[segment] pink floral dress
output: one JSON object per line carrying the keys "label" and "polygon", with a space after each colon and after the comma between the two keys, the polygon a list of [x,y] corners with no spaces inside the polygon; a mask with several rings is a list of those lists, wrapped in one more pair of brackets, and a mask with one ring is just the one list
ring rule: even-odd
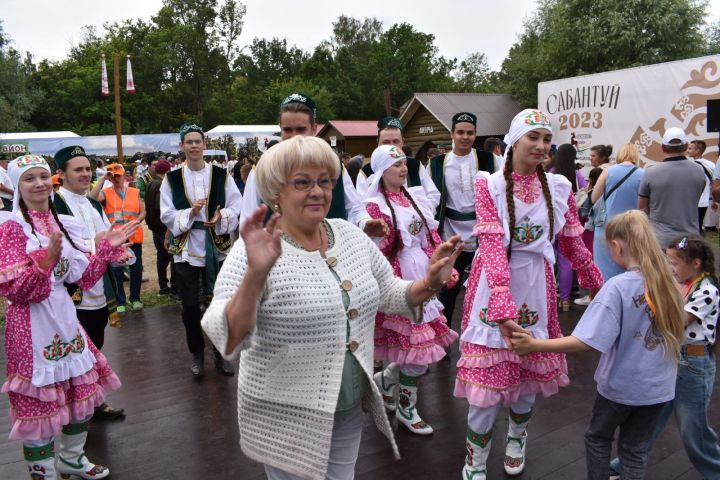
{"label": "pink floral dress", "polygon": [[[404,246],[390,262],[396,276],[408,280],[420,279],[426,274],[430,259],[436,247],[443,243],[437,232],[437,223],[433,216],[433,208],[423,195],[414,193],[417,189],[412,188],[409,192],[428,223],[429,231],[408,198],[402,193],[388,193],[388,197],[392,204],[398,224],[393,225],[391,213],[384,198],[380,196],[366,200],[366,208],[370,216],[375,219],[384,219],[389,228],[389,234],[382,239],[374,239],[385,256],[389,259],[392,246],[396,235],[400,235]],[[435,296],[423,304],[423,317],[416,323],[405,317],[378,312],[376,316],[375,341],[375,360],[398,363],[402,365],[426,365],[436,362],[445,356],[445,348],[458,338],[457,333],[448,328],[446,319],[442,312],[443,306]]]}
{"label": "pink floral dress", "polygon": [[[555,281],[553,271],[555,256],[553,247],[554,239],[548,239],[549,221],[546,203],[537,174],[525,176],[513,173],[513,196],[515,207],[515,226],[511,239],[506,198],[506,183],[502,172],[490,175],[480,173],[476,178],[476,204],[477,222],[474,232],[479,241],[479,248],[470,272],[464,304],[461,340],[461,350],[454,396],[465,397],[473,405],[487,407],[500,403],[511,404],[522,395],[540,393],[548,397],[569,383],[565,355],[557,353],[534,353],[521,357],[507,349],[498,327],[498,320],[513,319],[537,338],[562,338],[557,313]],[[582,288],[599,288],[603,279],[581,237],[583,229],[579,222],[570,183],[562,176],[547,173],[548,185],[552,201],[554,226],[560,249],[577,272]],[[512,240],[512,251],[509,264],[506,249]]]}
{"label": "pink floral dress", "polygon": [[[113,248],[107,240],[100,241],[95,255],[91,256],[72,247],[64,236],[60,260],[49,270],[40,269],[39,262],[46,254],[50,234],[60,230],[51,212],[29,211],[35,230],[18,214],[3,213],[0,218],[0,294],[9,300],[6,313],[5,347],[7,358],[7,378],[1,391],[9,393],[11,429],[9,439],[36,440],[47,439],[59,433],[63,425],[89,417],[97,406],[103,403],[107,390],[118,389],[121,384],[104,357],[96,348],[78,322],[74,305],[63,283],[77,283],[83,289],[91,288],[102,276],[108,263],[122,256],[123,248]],[[60,215],[61,221],[78,248],[82,246],[81,226],[72,217]]]}

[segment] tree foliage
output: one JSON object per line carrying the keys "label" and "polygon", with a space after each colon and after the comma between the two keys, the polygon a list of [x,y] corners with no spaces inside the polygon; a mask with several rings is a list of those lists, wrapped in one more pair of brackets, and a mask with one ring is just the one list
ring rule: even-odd
{"label": "tree foliage", "polygon": [[125,56],[130,53],[138,92],[132,95],[121,92],[124,133],[174,132],[181,123],[192,120],[210,127],[219,124],[271,124],[277,122],[278,104],[287,94],[297,90],[312,96],[318,105],[319,123],[332,119],[376,119],[386,114],[386,91],[393,115],[417,92],[501,92],[514,94],[524,106],[536,105],[537,82],[720,52],[720,21],[705,25],[706,0],[540,0],[536,14],[529,19],[498,73],[490,69],[484,52],[472,52],[461,60],[443,57],[437,49],[434,36],[417,30],[408,23],[385,25],[376,18],[339,17],[332,25],[332,34],[308,53],[282,38],[254,39],[246,46],[237,45],[245,23],[246,6],[237,0],[164,0],[161,9],[149,21],[131,20],[106,24],[100,32],[90,27],[83,28],[81,40],[62,61],[43,61],[36,65],[11,48],[0,27],[0,131],[69,129],[84,135],[114,133],[113,100],[100,96],[100,55],[107,55],[111,87],[113,58],[118,55],[120,83],[125,83]]}
{"label": "tree foliage", "polygon": [[503,65],[502,76],[510,89],[525,105],[535,105],[537,98],[537,82],[688,58],[704,54],[705,39],[702,33],[707,2],[702,0],[597,0],[590,2],[583,0],[540,0],[537,12],[527,23],[519,42],[514,45]]}
{"label": "tree foliage", "polygon": [[10,46],[10,39],[5,36],[0,21],[0,132],[7,132],[27,130],[34,130],[33,126],[29,121],[33,113],[38,109],[43,98],[42,92],[31,83],[31,77],[34,68],[29,57],[23,58],[21,54]]}

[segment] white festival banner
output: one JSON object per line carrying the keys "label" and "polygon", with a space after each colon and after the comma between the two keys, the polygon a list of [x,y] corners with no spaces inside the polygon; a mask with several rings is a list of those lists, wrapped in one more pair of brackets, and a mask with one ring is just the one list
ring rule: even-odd
{"label": "white festival banner", "polygon": [[553,144],[571,143],[577,147],[579,161],[588,164],[591,145],[611,144],[615,154],[623,143],[633,143],[640,152],[642,163],[652,163],[663,158],[661,140],[665,130],[671,127],[681,127],[691,140],[704,140],[708,147],[703,157],[715,161],[718,157],[718,133],[707,133],[707,100],[720,98],[720,56],[708,56],[696,58],[539,83],[538,88],[538,107],[550,116],[554,131]]}

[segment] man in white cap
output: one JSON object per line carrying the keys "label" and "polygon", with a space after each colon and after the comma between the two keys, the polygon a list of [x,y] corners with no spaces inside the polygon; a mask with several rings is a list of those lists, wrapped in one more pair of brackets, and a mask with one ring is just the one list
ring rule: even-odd
{"label": "man in white cap", "polygon": [[685,133],[681,128],[673,127],[666,130],[662,140],[663,151],[667,156],[661,163],[648,167],[640,183],[639,192],[638,208],[647,212],[661,247],[665,249],[670,242],[679,235],[697,232],[699,228],[697,206],[701,195],[705,187],[706,177],[702,167],[684,156],[688,143]]}

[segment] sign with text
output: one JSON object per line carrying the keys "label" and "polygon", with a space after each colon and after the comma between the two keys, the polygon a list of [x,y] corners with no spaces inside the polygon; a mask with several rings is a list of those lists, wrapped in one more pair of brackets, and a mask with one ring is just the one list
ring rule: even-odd
{"label": "sign with text", "polygon": [[25,154],[29,152],[28,141],[0,141],[0,155],[7,156],[16,157]]}
{"label": "sign with text", "polygon": [[616,154],[623,143],[633,143],[644,161],[657,161],[663,158],[661,139],[666,129],[676,127],[683,128],[690,140],[704,140],[708,146],[704,156],[714,161],[718,158],[718,135],[707,132],[707,100],[720,98],[720,61],[718,55],[697,58],[539,83],[538,88],[538,107],[550,115],[553,126],[553,144],[569,143],[577,147],[579,160],[588,161],[591,145],[610,144]]}

